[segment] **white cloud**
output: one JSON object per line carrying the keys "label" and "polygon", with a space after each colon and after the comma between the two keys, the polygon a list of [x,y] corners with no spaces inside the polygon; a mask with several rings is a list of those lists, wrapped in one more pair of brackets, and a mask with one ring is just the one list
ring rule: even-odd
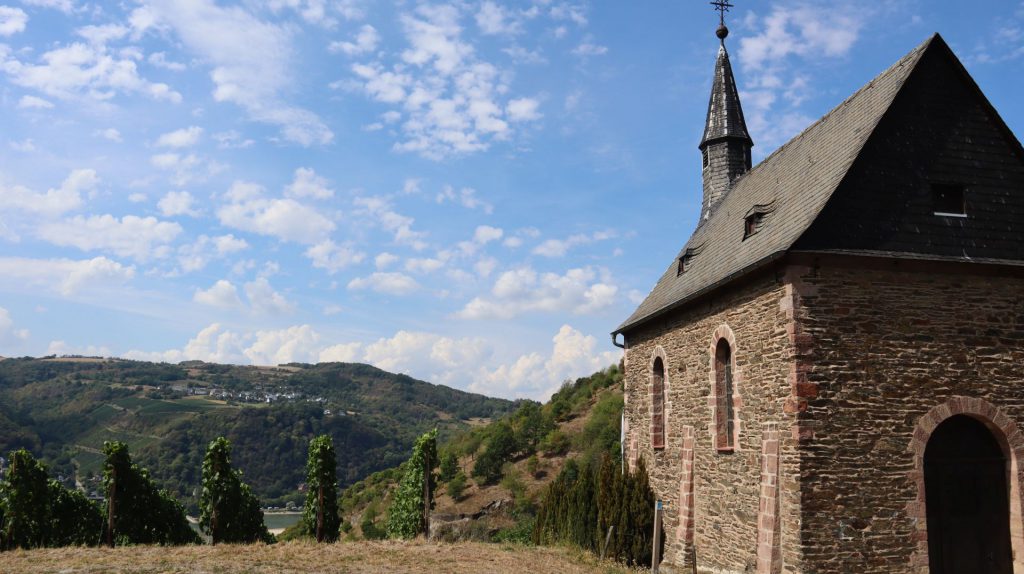
{"label": "white cloud", "polygon": [[602,45],[594,44],[590,42],[583,42],[572,50],[572,54],[582,57],[588,57],[605,55],[608,51],[607,47]]}
{"label": "white cloud", "polygon": [[564,275],[553,273],[538,273],[530,267],[523,267],[500,274],[492,287],[490,297],[476,297],[464,306],[455,316],[466,319],[510,319],[521,314],[534,312],[588,314],[608,308],[614,302],[618,289],[612,282],[607,272],[590,267],[571,269]]}
{"label": "white cloud", "polygon": [[119,130],[112,128],[108,128],[101,130],[94,132],[101,137],[110,141],[117,142],[122,142],[122,136]]}
{"label": "white cloud", "polygon": [[325,240],[336,225],[317,210],[292,199],[264,198],[261,186],[241,181],[236,181],[226,195],[230,202],[220,207],[217,211],[218,218],[222,224],[237,229],[275,237],[281,240],[307,244],[315,244]]}
{"label": "white cloud", "polygon": [[13,321],[7,309],[0,307],[0,345],[10,345],[19,344],[25,341],[29,338],[30,334],[27,329],[15,329]]}
{"label": "white cloud", "polygon": [[131,194],[127,198],[129,202],[136,203],[140,203],[144,202],[148,200],[148,196],[145,194],[140,192],[136,192]]}
{"label": "white cloud", "polygon": [[330,188],[326,179],[317,175],[312,168],[297,168],[293,182],[286,187],[285,192],[286,196],[302,198],[305,197],[317,199],[328,199],[334,195],[334,190]]}
{"label": "white cloud", "polygon": [[184,64],[168,60],[166,54],[163,52],[154,52],[148,56],[147,61],[154,66],[176,72],[180,72],[186,70],[187,68]]}
{"label": "white cloud", "polygon": [[362,343],[350,343],[338,344],[322,349],[318,355],[318,362],[346,362],[348,363],[360,361],[362,354]]}
{"label": "white cloud", "polygon": [[158,201],[157,206],[163,215],[168,217],[182,215],[196,216],[198,212],[192,208],[195,199],[188,191],[173,191],[168,193]]}
{"label": "white cloud", "polygon": [[333,133],[314,112],[286,103],[284,96],[293,86],[295,82],[293,60],[292,29],[283,23],[279,25],[261,20],[240,6],[220,6],[212,0],[192,0],[185,2],[170,0],[152,0],[137,11],[134,20],[135,34],[140,35],[150,26],[169,25],[188,49],[200,56],[204,62],[212,66],[210,75],[215,87],[212,95],[216,101],[234,103],[244,108],[253,120],[279,126],[285,139],[302,145],[325,144],[333,140]]}
{"label": "white cloud", "polygon": [[169,181],[178,186],[184,186],[195,181],[205,181],[209,176],[214,175],[226,168],[220,163],[208,161],[193,153],[185,154],[174,152],[168,152],[152,155],[149,162],[158,169],[170,172]]}
{"label": "white cloud", "polygon": [[0,36],[10,36],[25,30],[28,20],[28,16],[22,9],[6,6],[0,6]]}
{"label": "white cloud", "polygon": [[20,61],[8,52],[0,51],[0,70],[7,73],[12,83],[22,87],[33,89],[55,98],[64,99],[82,98],[99,102],[109,101],[120,93],[141,93],[157,100],[181,102],[181,95],[166,84],[150,82],[139,76],[135,61],[129,56],[122,56],[111,53],[101,41],[111,38],[100,34],[100,28],[83,28],[84,35],[91,35],[94,41],[90,43],[76,42],[44,52],[39,58],[40,63],[36,64]]}
{"label": "white cloud", "polygon": [[53,109],[54,104],[45,99],[30,95],[24,95],[19,99],[18,108],[23,109]]}
{"label": "white cloud", "polygon": [[409,258],[405,264],[405,270],[416,273],[432,273],[442,268],[446,264],[442,260],[434,258]]}
{"label": "white cloud", "polygon": [[465,187],[459,190],[450,185],[445,185],[437,195],[435,199],[438,204],[442,204],[446,202],[455,202],[469,209],[481,209],[484,213],[489,214],[493,213],[493,205],[480,199],[476,194],[476,189]]}
{"label": "white cloud", "polygon": [[222,279],[217,281],[216,283],[206,290],[198,289],[194,292],[193,300],[198,303],[224,309],[241,308],[242,302],[239,296],[236,286],[230,282]]}
{"label": "white cloud", "polygon": [[382,252],[376,256],[374,261],[375,265],[378,270],[382,270],[397,262],[399,259],[399,257],[387,252]]}
{"label": "white cloud", "polygon": [[223,258],[248,248],[249,244],[245,240],[235,237],[231,234],[213,237],[202,234],[194,242],[178,247],[177,257],[180,272],[189,273],[203,269],[210,261],[216,258]]}
{"label": "white cloud", "polygon": [[176,130],[160,135],[155,144],[158,147],[182,148],[194,146],[198,143],[203,131],[202,127],[193,126]]}
{"label": "white cloud", "polygon": [[473,241],[478,244],[483,245],[501,239],[504,233],[502,229],[486,225],[482,225],[477,227],[474,233]]}
{"label": "white cloud", "polygon": [[22,289],[29,288],[53,291],[66,296],[85,290],[105,288],[123,284],[133,278],[136,269],[132,266],[126,266],[105,257],[98,257],[86,260],[54,259],[36,259],[13,257],[0,257],[0,284],[7,284],[8,288]]}
{"label": "white cloud", "polygon": [[348,282],[348,289],[356,291],[361,290],[371,290],[380,293],[401,296],[408,295],[419,289],[419,284],[412,278],[402,273],[396,272],[375,272],[369,276],[356,278]]}
{"label": "white cloud", "polygon": [[813,91],[808,74],[810,66],[827,64],[830,59],[847,57],[856,42],[870,10],[865,11],[861,5],[847,2],[819,6],[807,3],[776,4],[769,15],[763,17],[750,11],[744,25],[755,32],[740,39],[739,59],[746,73],[745,89],[741,93],[744,102],[748,127],[763,149],[773,149],[790,138],[811,123],[812,118],[797,108]]}
{"label": "white cloud", "polygon": [[160,352],[147,352],[132,350],[124,354],[125,358],[136,360],[161,361],[172,363],[176,363],[187,360],[199,360],[218,363],[239,363],[248,362],[247,358],[243,351],[244,341],[242,337],[228,330],[224,330],[220,324],[214,323],[199,332],[194,338],[189,340],[183,349]]}
{"label": "white cloud", "polygon": [[316,350],[320,337],[308,324],[275,331],[258,331],[252,344],[244,350],[244,354],[254,365],[275,365],[296,362],[316,362],[318,353]]}
{"label": "white cloud", "polygon": [[421,191],[420,185],[421,181],[420,179],[412,178],[408,178],[404,181],[403,186],[402,193],[408,195],[419,194]]}
{"label": "white cloud", "polygon": [[[408,47],[399,54],[399,59],[387,66],[383,60],[389,54],[383,54],[378,61],[351,66],[358,85],[370,98],[385,104],[401,104],[394,112],[399,113],[402,140],[394,144],[395,151],[416,153],[434,160],[454,155],[466,155],[487,149],[492,142],[509,139],[513,133],[505,115],[509,89],[506,82],[511,76],[478,56],[472,45],[463,38],[461,23],[463,7],[458,6],[421,4],[412,12],[401,15],[400,22]],[[493,18],[485,17],[483,25],[494,25]]]}
{"label": "white cloud", "polygon": [[613,351],[598,352],[596,339],[579,331],[568,325],[563,325],[552,339],[553,346],[550,355],[544,356],[536,352],[523,355],[514,362],[483,373],[468,388],[472,391],[489,394],[525,396],[540,400],[547,400],[560,386],[561,382],[589,374],[617,363],[621,357],[621,353]]}
{"label": "white cloud", "polygon": [[552,239],[546,240],[532,250],[533,254],[554,258],[559,257],[563,257],[573,247],[611,239],[617,237],[617,233],[610,231],[602,231],[591,234],[576,234],[564,239]]}
{"label": "white cloud", "polygon": [[537,100],[529,98],[520,98],[509,101],[507,108],[507,115],[510,121],[514,122],[527,121],[535,121],[542,117],[538,111],[539,103]]}
{"label": "white cloud", "polygon": [[109,251],[123,257],[131,257],[139,261],[143,261],[164,256],[170,251],[167,245],[181,233],[182,229],[177,223],[160,221],[153,217],[141,217],[129,215],[119,219],[109,214],[89,217],[78,216],[55,223],[46,223],[37,230],[39,237],[55,245],[75,247],[84,251],[97,250]]}
{"label": "white cloud", "polygon": [[58,188],[52,188],[43,193],[34,192],[23,186],[18,185],[6,186],[0,183],[0,194],[4,198],[0,205],[0,211],[11,210],[17,210],[47,216],[56,216],[81,207],[83,203],[82,194],[94,192],[100,180],[93,169],[76,169],[71,171]]}
{"label": "white cloud", "polygon": [[381,228],[393,234],[396,243],[407,245],[418,251],[426,248],[427,244],[423,241],[427,234],[411,229],[415,219],[400,214],[394,211],[390,202],[386,197],[378,196],[368,196],[364,197],[358,197],[354,200],[354,204],[361,209],[356,215],[364,215],[372,217]]}
{"label": "white cloud", "polygon": [[351,56],[355,56],[364,54],[375,51],[380,41],[380,37],[375,28],[369,25],[363,25],[353,42],[332,42],[327,48],[333,52],[341,52]]}
{"label": "white cloud", "polygon": [[288,300],[273,288],[265,277],[261,277],[245,284],[245,292],[251,308],[254,312],[262,314],[287,314],[295,311],[295,304]]}
{"label": "white cloud", "polygon": [[55,9],[68,14],[72,13],[75,8],[75,3],[71,0],[21,0],[22,4],[29,6],[48,8]]}
{"label": "white cloud", "polygon": [[32,139],[28,137],[28,139],[21,141],[13,141],[9,142],[9,146],[12,150],[25,153],[32,152],[36,150],[35,146]]}
{"label": "white cloud", "polygon": [[522,31],[520,23],[511,12],[500,5],[490,0],[487,0],[481,4],[479,11],[475,15],[476,22],[481,32],[486,35],[512,35],[520,33]]}
{"label": "white cloud", "polygon": [[218,147],[222,149],[241,149],[248,148],[255,144],[254,140],[242,137],[240,133],[230,129],[229,131],[216,133],[211,136],[214,140],[218,142]]}
{"label": "white cloud", "polygon": [[331,275],[350,266],[361,262],[365,257],[365,253],[359,251],[350,245],[339,245],[329,239],[307,248],[305,256],[311,260],[314,267],[324,269]]}

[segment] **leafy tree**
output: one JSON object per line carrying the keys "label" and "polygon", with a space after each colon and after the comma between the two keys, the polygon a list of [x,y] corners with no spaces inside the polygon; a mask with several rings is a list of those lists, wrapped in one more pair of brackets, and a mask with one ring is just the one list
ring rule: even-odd
{"label": "leafy tree", "polygon": [[39,547],[45,544],[51,513],[51,508],[46,467],[38,461],[25,449],[19,449],[9,454],[9,467],[4,480],[0,485],[0,493],[5,511],[4,521],[0,525],[0,548],[6,549]]}
{"label": "leafy tree", "polygon": [[473,469],[473,475],[480,478],[487,484],[493,483],[501,478],[504,463],[511,460],[518,450],[517,443],[513,430],[507,422],[502,421],[495,424],[492,434],[485,450],[477,459]]}
{"label": "leafy tree", "polygon": [[256,542],[273,543],[274,539],[265,526],[263,513],[260,508],[259,503],[249,486],[241,481],[241,472],[232,468],[230,459],[231,445],[224,437],[220,437],[209,444],[203,464],[202,494],[200,500],[200,526],[211,538],[212,543],[252,543]]}
{"label": "leafy tree", "polygon": [[434,487],[433,469],[437,464],[437,452],[436,445],[437,429],[423,435],[417,440],[411,457],[407,463],[405,473],[398,486],[388,517],[386,528],[389,538],[412,538],[421,532],[425,532],[428,509],[432,506],[432,494]]}
{"label": "leafy tree", "polygon": [[103,523],[103,518],[100,508],[79,491],[67,489],[55,479],[50,479],[47,484],[51,509],[50,520],[47,531],[47,545],[55,547],[70,546],[94,546],[99,544]]}
{"label": "leafy tree", "polygon": [[140,468],[132,461],[126,444],[118,441],[104,442],[104,482],[107,498],[105,535],[107,544],[157,544],[166,545],[199,544],[201,540],[188,524],[184,512],[184,508],[165,491],[158,489],[150,478],[148,471]]}
{"label": "leafy tree", "polygon": [[551,415],[544,411],[538,403],[529,401],[523,403],[513,417],[519,446],[522,451],[531,453],[535,451],[538,445],[545,436],[555,428],[555,424]]}
{"label": "leafy tree", "polygon": [[340,517],[338,512],[337,457],[331,436],[321,435],[310,441],[307,464],[307,493],[303,519],[309,532],[314,533],[318,542],[329,541],[336,541],[339,535]]}
{"label": "leafy tree", "polygon": [[442,482],[447,482],[451,481],[459,470],[458,461],[458,457],[454,451],[448,449],[441,457],[439,469],[439,480]]}
{"label": "leafy tree", "polygon": [[466,487],[467,481],[465,474],[460,470],[447,482],[447,493],[457,502],[462,496]]}

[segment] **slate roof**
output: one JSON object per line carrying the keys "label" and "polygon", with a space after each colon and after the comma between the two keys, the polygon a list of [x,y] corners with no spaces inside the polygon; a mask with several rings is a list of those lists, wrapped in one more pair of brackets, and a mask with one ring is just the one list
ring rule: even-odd
{"label": "slate roof", "polygon": [[[710,218],[697,228],[651,292],[630,317],[612,333],[621,333],[710,291],[722,284],[772,262],[785,254],[813,222],[841,181],[922,56],[934,42],[944,43],[936,33],[800,134],[781,147],[736,181],[726,196],[716,205]],[[764,223],[759,232],[744,240],[744,219],[756,205],[764,212]],[[678,274],[678,261],[688,250],[699,252],[690,258],[686,273]]]}
{"label": "slate roof", "polygon": [[753,145],[746,126],[728,54],[723,42],[720,47],[717,57],[705,129],[699,148],[703,149],[707,145],[723,139],[732,138],[744,140]]}

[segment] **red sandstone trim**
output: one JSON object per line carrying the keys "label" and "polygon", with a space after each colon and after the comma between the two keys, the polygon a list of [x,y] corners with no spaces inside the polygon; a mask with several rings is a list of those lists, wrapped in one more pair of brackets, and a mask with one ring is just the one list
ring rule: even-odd
{"label": "red sandstone trim", "polygon": [[766,423],[762,439],[762,467],[761,476],[756,559],[758,574],[777,574],[781,572],[780,519],[779,494],[780,460],[780,435],[777,423]]}
{"label": "red sandstone trim", "polygon": [[[737,346],[735,334],[727,324],[722,324],[714,331],[709,348],[709,373],[710,393],[708,399],[708,405],[710,409],[710,419],[712,423],[710,428],[712,443],[719,452],[731,452],[740,450],[741,421],[740,412],[743,403],[740,388],[743,381],[742,373],[737,367]],[[718,344],[724,338],[730,347],[730,360],[732,365],[733,381],[733,391],[732,396],[726,399],[732,401],[733,409],[733,429],[732,444],[730,447],[726,434],[727,422],[723,418],[725,414],[721,412],[718,406],[721,392],[717,378],[716,353]]]}
{"label": "red sandstone trim", "polygon": [[[650,417],[651,424],[650,428],[651,446],[652,450],[664,450],[668,442],[668,419],[669,403],[667,399],[669,395],[669,367],[665,350],[659,344],[654,350],[649,360],[648,371],[649,378],[648,393],[650,408]],[[656,416],[656,399],[655,394],[657,390],[654,373],[655,362],[660,359],[662,364],[661,405],[661,416]]]}
{"label": "red sandstone trim", "polygon": [[914,468],[907,475],[917,486],[917,498],[906,505],[907,514],[915,523],[916,533],[914,537],[917,547],[911,558],[911,571],[921,574],[927,574],[929,570],[925,484],[924,475],[924,454],[930,436],[937,426],[950,417],[960,414],[971,416],[986,425],[1000,444],[1009,462],[1009,477],[1010,525],[1014,571],[1024,571],[1024,507],[1022,507],[1020,461],[1024,453],[1024,436],[1015,422],[998,407],[981,398],[973,397],[955,396],[934,407],[917,421],[908,450],[913,454]]}

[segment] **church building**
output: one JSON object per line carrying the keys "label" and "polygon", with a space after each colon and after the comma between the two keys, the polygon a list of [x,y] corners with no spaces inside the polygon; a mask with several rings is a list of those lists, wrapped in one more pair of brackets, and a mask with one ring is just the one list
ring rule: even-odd
{"label": "church building", "polygon": [[657,498],[665,502],[663,572],[756,573],[1024,573],[1024,325],[1024,149],[940,35],[931,37],[753,168],[752,147],[725,42],[728,32],[723,24],[704,134],[693,160],[703,164],[703,203],[697,227],[643,302],[612,334],[625,351],[624,454],[629,465],[643,457]]}

